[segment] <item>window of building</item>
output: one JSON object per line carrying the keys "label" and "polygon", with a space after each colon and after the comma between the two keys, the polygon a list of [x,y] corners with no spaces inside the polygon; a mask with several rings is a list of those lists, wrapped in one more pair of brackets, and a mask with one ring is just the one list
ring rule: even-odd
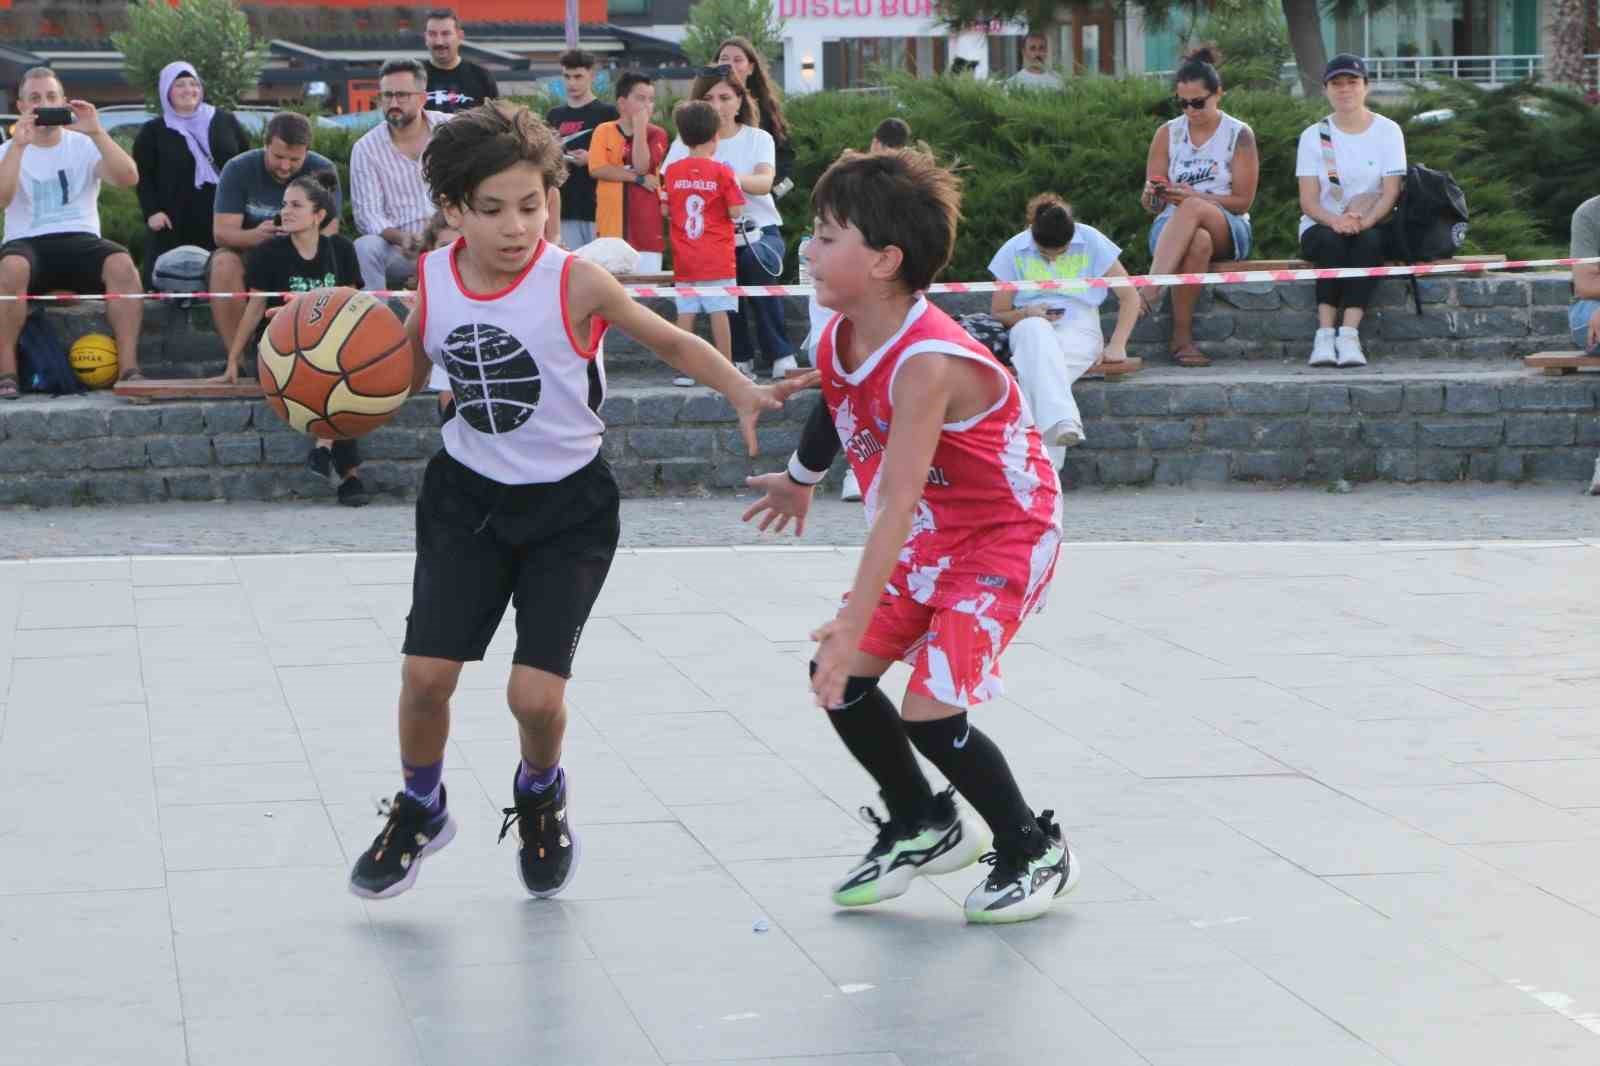
{"label": "window of building", "polygon": [[651,0],[607,0],[607,11],[609,15],[626,15],[633,16],[649,14],[651,9]]}

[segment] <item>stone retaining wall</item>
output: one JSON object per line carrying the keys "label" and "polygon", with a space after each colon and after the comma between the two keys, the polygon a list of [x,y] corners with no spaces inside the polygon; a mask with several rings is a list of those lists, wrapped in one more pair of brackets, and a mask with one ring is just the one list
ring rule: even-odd
{"label": "stone retaining wall", "polygon": [[[1600,445],[1600,380],[1587,377],[1537,378],[1518,371],[1458,370],[1444,376],[1415,363],[1410,371],[1340,380],[1290,373],[1148,372],[1128,382],[1081,382],[1076,393],[1086,417],[1087,443],[1069,453],[1062,474],[1067,486],[1228,481],[1431,480],[1575,480],[1587,478]],[[57,400],[28,399],[0,407],[0,503],[57,506],[81,503],[331,496],[331,488],[303,471],[308,439],[290,430],[259,401],[175,402],[135,406],[102,394]],[[793,397],[781,418],[763,421],[758,460],[747,458],[731,407],[706,391],[624,386],[609,396],[601,412],[610,426],[603,449],[627,495],[688,495],[741,488],[748,475],[782,468],[815,395]],[[394,422],[364,439],[364,477],[376,492],[406,494],[415,490],[425,460],[439,448],[436,408],[431,396],[410,400]]]}

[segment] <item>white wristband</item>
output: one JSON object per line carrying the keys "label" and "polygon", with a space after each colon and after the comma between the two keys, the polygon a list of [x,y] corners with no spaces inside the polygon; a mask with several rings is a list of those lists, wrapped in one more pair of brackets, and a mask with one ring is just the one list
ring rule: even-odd
{"label": "white wristband", "polygon": [[789,459],[787,467],[788,476],[793,480],[804,485],[814,485],[819,483],[826,477],[827,471],[815,472],[804,466],[799,459],[798,452],[794,452]]}

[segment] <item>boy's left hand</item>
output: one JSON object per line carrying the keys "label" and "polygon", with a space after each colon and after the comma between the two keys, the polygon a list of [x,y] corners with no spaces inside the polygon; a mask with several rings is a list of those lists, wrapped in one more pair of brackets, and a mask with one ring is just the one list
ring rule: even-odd
{"label": "boy's left hand", "polygon": [[809,374],[793,376],[766,386],[750,385],[729,399],[738,416],[741,431],[751,457],[759,454],[756,425],[762,411],[781,410],[789,396],[815,384],[820,379],[814,371]]}
{"label": "boy's left hand", "polygon": [[838,706],[843,700],[851,660],[860,643],[863,628],[851,619],[845,611],[810,634],[819,643],[814,657],[816,669],[811,678],[810,684],[816,703],[825,710]]}

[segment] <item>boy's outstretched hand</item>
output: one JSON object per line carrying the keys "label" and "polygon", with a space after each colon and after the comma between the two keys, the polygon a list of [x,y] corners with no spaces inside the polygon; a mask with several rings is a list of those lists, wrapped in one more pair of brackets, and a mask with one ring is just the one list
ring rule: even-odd
{"label": "boy's outstretched hand", "polygon": [[762,496],[743,513],[741,520],[748,523],[759,516],[759,530],[764,533],[777,522],[773,532],[781,534],[792,519],[795,524],[794,532],[797,537],[803,534],[805,518],[814,494],[814,486],[803,485],[795,481],[784,471],[746,478],[747,485],[762,492]]}
{"label": "boy's outstretched hand", "polygon": [[737,413],[741,431],[750,456],[756,456],[759,452],[756,425],[762,412],[781,409],[789,396],[819,383],[820,375],[815,371],[805,374],[792,376],[767,386],[751,386],[728,398]]}

